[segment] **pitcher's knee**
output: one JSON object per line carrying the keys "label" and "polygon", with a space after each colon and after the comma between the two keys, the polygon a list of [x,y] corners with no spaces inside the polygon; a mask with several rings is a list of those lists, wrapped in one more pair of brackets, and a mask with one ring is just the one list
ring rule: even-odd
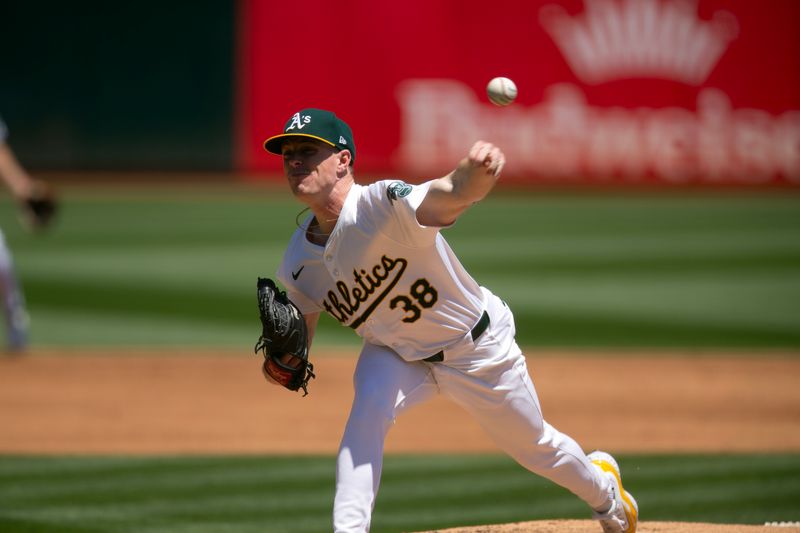
{"label": "pitcher's knee", "polygon": [[379,424],[381,427],[388,428],[394,420],[395,416],[395,405],[394,398],[387,394],[386,390],[381,390],[379,387],[367,385],[362,387],[357,391],[351,412],[349,424],[366,424],[375,425]]}

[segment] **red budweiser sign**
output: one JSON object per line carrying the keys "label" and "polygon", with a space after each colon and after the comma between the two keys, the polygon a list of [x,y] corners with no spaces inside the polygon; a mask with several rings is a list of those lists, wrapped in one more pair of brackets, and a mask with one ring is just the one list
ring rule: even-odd
{"label": "red budweiser sign", "polygon": [[[459,1],[407,1],[402,8],[363,1],[346,14],[346,28],[306,17],[301,25],[290,23],[298,16],[293,8],[252,1],[244,2],[242,118],[240,165],[244,171],[277,171],[280,163],[261,152],[260,141],[279,130],[288,117],[303,106],[331,109],[353,126],[359,157],[357,171],[370,176],[397,175],[413,180],[434,177],[452,168],[475,139],[488,139],[502,146],[507,156],[506,177],[552,183],[800,184],[800,43],[795,33],[800,24],[800,4],[792,0],[749,1],[659,0],[497,0],[488,11],[483,4]],[[489,104],[483,88],[488,80],[497,75],[512,77],[520,90],[516,103],[502,109]]]}

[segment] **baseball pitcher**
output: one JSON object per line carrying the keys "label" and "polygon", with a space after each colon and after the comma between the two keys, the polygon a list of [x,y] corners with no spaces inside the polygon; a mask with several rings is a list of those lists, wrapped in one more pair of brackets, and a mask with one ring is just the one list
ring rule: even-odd
{"label": "baseball pitcher", "polygon": [[313,373],[307,352],[321,312],[327,313],[364,339],[354,376],[355,396],[338,453],[333,520],[335,532],[367,532],[380,482],[385,437],[395,418],[411,407],[442,393],[471,413],[494,441],[523,467],[566,488],[586,502],[605,532],[636,532],[638,513],[637,501],[622,486],[620,470],[614,458],[602,451],[587,455],[573,439],[546,423],[523,355],[515,340],[513,313],[503,301],[470,277],[442,235],[442,230],[454,224],[462,213],[487,195],[501,174],[506,160],[500,148],[482,140],[475,143],[450,174],[415,186],[391,179],[364,186],[355,183],[353,172],[356,150],[350,127],[332,112],[310,108],[299,111],[287,120],[283,132],[264,141],[266,151],[282,156],[284,172],[292,192],[311,211],[292,236],[277,275],[285,293],[271,280],[259,279],[258,290],[263,331],[256,349],[264,353],[265,377],[292,390],[306,390]]}

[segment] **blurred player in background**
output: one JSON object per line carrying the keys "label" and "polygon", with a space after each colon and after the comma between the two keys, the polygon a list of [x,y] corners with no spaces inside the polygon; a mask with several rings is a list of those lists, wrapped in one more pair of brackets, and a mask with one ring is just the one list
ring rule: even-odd
{"label": "blurred player in background", "polygon": [[[0,117],[0,179],[16,200],[31,227],[35,228],[42,227],[48,223],[54,212],[52,193],[44,183],[33,179],[20,164],[6,141],[9,132],[5,124]],[[28,343],[28,331],[29,319],[23,293],[14,271],[12,258],[1,229],[0,231],[0,294],[6,327],[6,349],[11,352],[19,352],[25,349]]]}

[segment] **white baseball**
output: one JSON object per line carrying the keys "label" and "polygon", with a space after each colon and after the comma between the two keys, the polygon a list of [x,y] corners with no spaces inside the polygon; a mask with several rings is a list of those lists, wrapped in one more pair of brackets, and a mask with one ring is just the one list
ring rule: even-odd
{"label": "white baseball", "polygon": [[494,77],[487,85],[487,94],[490,101],[497,106],[505,106],[510,104],[516,99],[518,92],[515,83],[510,79],[506,77]]}

